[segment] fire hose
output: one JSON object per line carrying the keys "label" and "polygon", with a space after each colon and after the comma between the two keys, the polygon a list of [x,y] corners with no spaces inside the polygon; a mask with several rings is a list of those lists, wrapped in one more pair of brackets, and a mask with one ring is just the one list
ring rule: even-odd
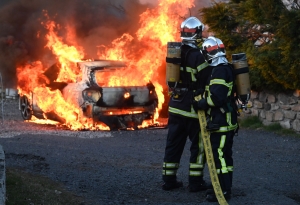
{"label": "fire hose", "polygon": [[[206,126],[207,125],[205,113],[203,110],[198,110],[198,114],[201,131],[201,134],[204,146],[206,157],[206,159],[213,188],[219,204],[222,205],[228,205],[227,201],[226,200],[222,191],[218,177],[217,171],[215,166],[213,153],[212,151],[210,139],[210,133],[207,131]],[[197,101],[201,100],[201,95],[195,97],[196,102]]]}

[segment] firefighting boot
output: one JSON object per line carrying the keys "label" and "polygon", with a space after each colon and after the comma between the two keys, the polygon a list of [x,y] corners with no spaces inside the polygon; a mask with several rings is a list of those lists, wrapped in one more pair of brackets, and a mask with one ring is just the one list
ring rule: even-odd
{"label": "firefighting boot", "polygon": [[[206,200],[210,202],[216,202],[218,201],[214,191],[213,189],[208,189],[206,193]],[[229,191],[224,191],[223,194],[225,199],[228,200],[231,198],[231,190],[227,190]]]}
{"label": "firefighting boot", "polygon": [[189,192],[197,192],[204,191],[208,189],[212,189],[213,188],[211,183],[207,183],[203,178],[202,176],[198,177],[200,176],[195,177],[197,176],[189,176],[189,183],[188,188]]}
{"label": "firefighting boot", "polygon": [[182,187],[183,187],[183,183],[180,181],[177,181],[173,182],[166,182],[162,185],[162,189],[167,191],[175,189]]}
{"label": "firefighting boot", "polygon": [[[183,183],[181,181],[177,181],[176,170],[177,172],[178,167],[178,163],[174,165],[177,165],[175,166],[168,166],[167,167],[168,163],[164,163],[163,171],[163,175],[162,178],[164,182],[163,186],[162,184],[162,189],[165,190],[171,190],[176,189],[182,187],[183,187]],[[168,175],[167,174],[167,173],[173,173]],[[173,165],[172,162],[171,164]]]}
{"label": "firefighting boot", "polygon": [[188,188],[189,192],[197,192],[204,191],[208,189],[212,189],[213,188],[211,183],[208,183],[203,180],[201,183],[197,184],[189,184]]}

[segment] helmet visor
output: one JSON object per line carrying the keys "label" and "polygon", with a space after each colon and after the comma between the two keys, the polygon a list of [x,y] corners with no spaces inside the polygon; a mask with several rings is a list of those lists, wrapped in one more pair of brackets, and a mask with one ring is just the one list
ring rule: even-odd
{"label": "helmet visor", "polygon": [[186,38],[192,39],[195,38],[199,37],[200,39],[201,35],[199,35],[199,34],[201,30],[193,28],[194,29],[185,28],[181,28],[181,37]]}
{"label": "helmet visor", "polygon": [[217,54],[219,52],[225,53],[225,48],[224,44],[221,44],[213,46],[205,47],[204,48],[207,52],[208,55],[213,56]]}

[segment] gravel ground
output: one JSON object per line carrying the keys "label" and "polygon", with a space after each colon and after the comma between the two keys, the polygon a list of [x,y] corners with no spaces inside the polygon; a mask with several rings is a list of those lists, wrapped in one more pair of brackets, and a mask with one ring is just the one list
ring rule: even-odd
{"label": "gravel ground", "polygon": [[[189,148],[190,143],[188,142],[182,158],[181,166],[177,177],[184,182],[184,187],[177,190],[169,191],[161,191],[161,168],[164,152],[165,140],[168,129],[148,129],[133,131],[87,131],[77,132],[65,130],[63,128],[51,125],[42,125],[24,122],[21,117],[16,100],[7,100],[4,105],[4,113],[0,113],[4,120],[0,124],[0,143],[3,147],[6,157],[6,166],[20,168],[32,173],[41,174],[64,184],[67,189],[84,198],[84,205],[130,204],[171,205],[218,204],[205,202],[204,192],[196,193],[189,193],[187,189]],[[299,178],[300,170],[300,139],[288,136],[280,136],[260,130],[253,130],[241,129],[234,143],[234,155],[235,165],[233,185],[233,196],[228,204],[235,205],[293,205],[300,204],[300,182]],[[209,180],[208,170],[205,168],[205,179]]]}

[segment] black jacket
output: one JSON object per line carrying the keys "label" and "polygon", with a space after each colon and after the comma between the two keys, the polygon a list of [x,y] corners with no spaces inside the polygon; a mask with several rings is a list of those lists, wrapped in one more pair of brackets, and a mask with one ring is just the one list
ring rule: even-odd
{"label": "black jacket", "polygon": [[169,103],[169,113],[194,118],[198,118],[197,114],[193,108],[192,104],[194,96],[195,91],[199,89],[205,89],[206,80],[209,76],[211,72],[211,69],[207,69],[209,64],[205,61],[204,57],[199,49],[193,48],[187,45],[182,45],[181,50],[181,60],[180,77],[180,81],[177,86],[177,90],[178,92],[173,95]]}
{"label": "black jacket", "polygon": [[210,77],[207,83],[205,95],[205,98],[209,108],[207,111],[208,116],[213,124],[218,124],[221,128],[218,132],[224,132],[237,129],[238,125],[237,124],[237,113],[235,109],[235,102],[233,97],[233,93],[234,77],[232,69],[228,64],[222,64],[212,67],[212,72]]}

